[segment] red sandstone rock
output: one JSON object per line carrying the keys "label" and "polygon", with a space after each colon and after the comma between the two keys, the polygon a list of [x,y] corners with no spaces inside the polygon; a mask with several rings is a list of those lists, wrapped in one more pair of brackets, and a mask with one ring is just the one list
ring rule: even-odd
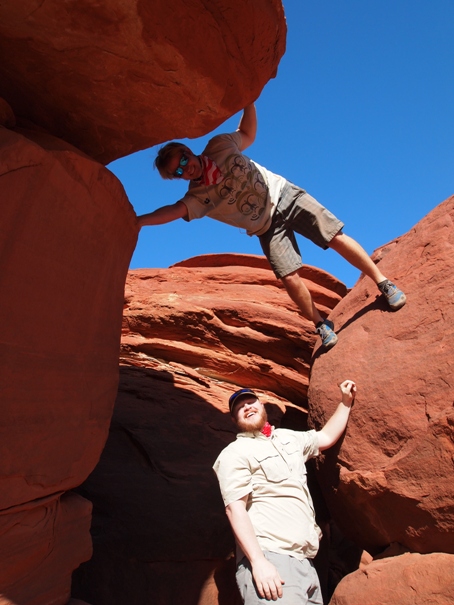
{"label": "red sandstone rock", "polygon": [[268,80],[273,77],[285,48],[286,25],[281,0],[256,0],[250,3],[231,0],[152,2],[141,0],[126,2],[120,0],[75,2],[21,0],[0,3],[0,52],[3,58],[0,68],[0,93],[11,106],[17,117],[28,120],[72,144],[103,163],[173,138],[196,137],[208,133],[257,97]]}
{"label": "red sandstone rock", "polygon": [[317,427],[328,417],[340,398],[334,382],[349,377],[358,383],[358,395],[340,451],[337,468],[335,464],[336,450],[328,454],[320,476],[333,515],[343,531],[370,552],[376,552],[392,542],[398,542],[411,550],[423,553],[438,551],[454,553],[454,493],[453,470],[454,448],[454,384],[453,379],[454,293],[454,197],[440,204],[408,233],[378,252],[381,271],[400,285],[407,294],[408,304],[396,313],[389,312],[370,280],[362,278],[332,313],[339,336],[339,343],[327,355],[315,350],[309,394],[312,420]]}
{"label": "red sandstone rock", "polygon": [[4,605],[1,594],[15,605],[46,604],[64,605],[69,598],[72,572],[81,562],[89,559],[92,553],[90,533],[91,513],[91,503],[75,493],[68,493],[61,496],[45,498],[16,507],[6,514],[2,510],[0,529],[0,605]]}
{"label": "red sandstone rock", "polygon": [[118,383],[118,352],[125,276],[137,236],[134,213],[118,180],[105,168],[64,143],[46,135],[34,133],[37,142],[0,127],[0,238],[1,250],[0,273],[2,295],[0,301],[1,333],[0,518],[0,575],[0,593],[13,600],[11,594],[21,594],[19,605],[46,605],[51,602],[64,604],[69,598],[70,574],[75,567],[90,554],[89,520],[90,508],[88,503],[62,493],[80,484],[97,463],[107,435]]}
{"label": "red sandstone rock", "polygon": [[442,553],[436,553],[423,555],[414,553],[375,561],[363,568],[345,577],[338,585],[329,605],[447,605],[454,602],[454,556]]}
{"label": "red sandstone rock", "polygon": [[[196,369],[199,374],[245,386],[257,387],[269,390],[296,403],[305,405],[308,380],[310,355],[315,341],[314,326],[302,317],[263,257],[225,254],[198,257],[166,269],[142,269],[129,272],[125,291],[126,303],[124,313],[121,357],[146,368],[148,356],[181,363]],[[301,273],[319,308],[327,315],[346,292],[345,286],[322,270],[304,266]]]}

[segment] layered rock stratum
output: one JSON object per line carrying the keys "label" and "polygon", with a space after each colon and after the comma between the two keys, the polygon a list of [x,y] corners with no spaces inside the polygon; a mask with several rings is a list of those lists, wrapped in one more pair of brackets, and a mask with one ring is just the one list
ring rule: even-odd
{"label": "layered rock stratum", "polygon": [[[130,270],[126,284],[121,357],[122,361],[147,366],[147,356],[180,363],[195,368],[200,375],[236,384],[266,389],[304,406],[306,402],[310,360],[316,337],[313,325],[299,314],[298,310],[272,272],[266,259],[258,256],[225,254],[197,257],[177,264],[168,269]],[[321,312],[326,316],[348,291],[343,284],[321,269],[305,266],[300,272]]]}

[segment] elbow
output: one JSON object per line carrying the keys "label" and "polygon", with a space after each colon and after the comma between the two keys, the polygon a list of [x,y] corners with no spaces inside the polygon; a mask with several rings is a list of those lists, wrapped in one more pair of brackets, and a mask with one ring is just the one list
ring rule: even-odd
{"label": "elbow", "polygon": [[252,145],[255,140],[255,134],[246,133],[246,132],[240,130],[239,132],[240,132],[242,136],[241,141],[240,151],[244,151],[244,150]]}
{"label": "elbow", "polygon": [[325,432],[321,431],[318,434],[318,439],[319,451],[323,451],[328,449],[334,445],[336,443],[337,439],[333,436]]}
{"label": "elbow", "polygon": [[235,519],[235,515],[233,509],[228,506],[225,508],[225,512],[229,523],[232,528],[234,525]]}
{"label": "elbow", "polygon": [[238,500],[232,502],[225,507],[225,511],[229,521],[234,517],[242,512],[246,510],[246,503],[248,498],[248,494],[246,496]]}

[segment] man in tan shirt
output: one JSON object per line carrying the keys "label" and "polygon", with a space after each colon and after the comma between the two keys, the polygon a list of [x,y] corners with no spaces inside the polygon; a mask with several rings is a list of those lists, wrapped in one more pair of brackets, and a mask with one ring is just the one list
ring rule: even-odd
{"label": "man in tan shirt", "polygon": [[321,532],[316,523],[312,500],[307,486],[305,462],[335,443],[345,430],[356,391],[356,384],[349,379],[340,384],[342,399],[333,415],[320,431],[311,430],[305,432],[274,428],[269,425],[264,406],[251,389],[242,389],[230,396],[229,405],[232,416],[240,431],[236,440],[223,450],[214,464],[226,510],[237,543],[237,582],[245,605],[257,605],[268,600],[281,600],[282,605],[323,605],[319,581],[311,560],[317,553]]}
{"label": "man in tan shirt", "polygon": [[332,322],[322,316],[313,302],[311,295],[299,273],[303,264],[295,233],[300,234],[324,249],[331,248],[375,282],[392,310],[399,310],[407,302],[404,293],[383,274],[359,243],[343,232],[343,223],[303,189],[265,168],[242,153],[254,142],[257,129],[256,106],[250,105],[244,109],[238,129],[233,133],[214,136],[200,155],[195,155],[185,144],[170,142],[159,150],[155,164],[164,179],[180,178],[189,182],[188,191],[181,200],[138,217],[138,227],[159,225],[182,218],[187,221],[207,217],[244,229],[249,236],[258,235],[262,249],[275,274],[283,283],[291,299],[295,302],[303,316],[313,322],[325,348],[333,348],[338,339]]}

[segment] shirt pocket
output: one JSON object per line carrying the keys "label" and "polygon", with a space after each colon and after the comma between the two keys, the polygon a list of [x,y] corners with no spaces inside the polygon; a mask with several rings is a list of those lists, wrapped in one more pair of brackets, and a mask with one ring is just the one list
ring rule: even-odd
{"label": "shirt pocket", "polygon": [[288,462],[289,467],[292,474],[299,477],[306,474],[306,470],[301,451],[301,449],[298,443],[292,440],[291,441],[282,443],[283,448],[285,452],[285,456]]}
{"label": "shirt pocket", "polygon": [[276,454],[277,455],[255,456],[255,458],[263,472],[267,480],[274,483],[279,483],[289,478],[290,474],[289,467],[280,455]]}

